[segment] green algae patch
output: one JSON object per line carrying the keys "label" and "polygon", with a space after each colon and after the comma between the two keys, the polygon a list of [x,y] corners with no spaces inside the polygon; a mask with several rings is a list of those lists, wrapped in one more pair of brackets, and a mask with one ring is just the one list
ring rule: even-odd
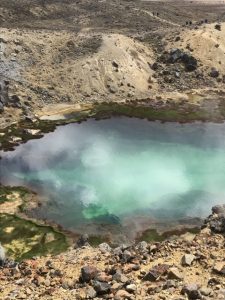
{"label": "green algae patch", "polygon": [[20,260],[30,258],[34,256],[40,256],[50,254],[57,254],[66,250],[68,246],[66,238],[62,233],[56,231],[52,228],[50,226],[38,225],[31,221],[23,219],[19,217],[14,215],[4,214],[0,214],[0,239],[2,244],[5,248],[8,256],[16,260]]}
{"label": "green algae patch", "polygon": [[200,109],[196,110],[196,107],[190,107],[185,110],[175,104],[168,106],[169,107],[158,108],[151,106],[137,104],[131,103],[133,104],[121,103],[103,103],[95,104],[93,111],[92,110],[93,116],[97,119],[101,119],[108,118],[112,116],[126,116],[130,117],[143,118],[147,119],[151,121],[155,121],[157,120],[166,122],[181,122],[202,121],[206,121],[213,120],[212,115],[206,111]]}
{"label": "green algae patch", "polygon": [[165,232],[160,234],[156,229],[148,229],[142,233],[140,237],[136,240],[139,242],[141,241],[152,242],[162,242],[162,241],[170,239],[173,236],[178,236],[182,235],[186,233],[190,233],[195,234],[199,233],[200,230],[199,227],[194,227],[192,228],[186,228],[168,231]]}
{"label": "green algae patch", "polygon": [[17,197],[14,197],[15,194],[19,196],[22,199],[27,195],[30,193],[26,188],[22,187],[17,187],[1,186],[0,184],[0,204],[1,204],[7,201],[13,201],[17,200]]}
{"label": "green algae patch", "polygon": [[93,247],[98,247],[100,244],[105,242],[110,243],[110,239],[107,237],[95,235],[90,235],[88,241],[89,239],[89,244]]}

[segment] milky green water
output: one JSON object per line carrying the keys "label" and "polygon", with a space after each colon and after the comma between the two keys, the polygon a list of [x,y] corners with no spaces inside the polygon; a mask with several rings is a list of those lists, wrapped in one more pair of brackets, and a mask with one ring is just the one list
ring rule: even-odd
{"label": "milky green water", "polygon": [[98,222],[102,224],[119,223],[125,218],[134,218],[138,216],[148,216],[162,221],[187,217],[203,217],[210,213],[210,209],[213,204],[225,203],[225,124],[196,123],[183,125],[175,123],[150,122],[143,120],[127,118],[114,118],[100,121],[89,120],[80,124],[74,124],[58,127],[55,132],[47,134],[40,140],[32,140],[16,148],[14,152],[1,153],[3,157],[0,161],[0,182],[6,184],[27,186],[37,190],[44,204],[34,212],[40,217],[52,220],[68,229],[75,229],[87,223]]}

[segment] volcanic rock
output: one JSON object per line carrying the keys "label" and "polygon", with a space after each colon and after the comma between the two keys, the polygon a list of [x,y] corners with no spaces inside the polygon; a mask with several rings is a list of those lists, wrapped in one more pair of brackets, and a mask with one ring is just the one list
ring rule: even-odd
{"label": "volcanic rock", "polygon": [[168,270],[169,268],[169,266],[165,264],[159,264],[155,266],[144,276],[143,280],[150,281],[155,281],[160,278],[160,276],[164,275]]}
{"label": "volcanic rock", "polygon": [[219,71],[214,68],[212,68],[209,74],[212,78],[218,78],[219,76]]}
{"label": "volcanic rock", "polygon": [[101,282],[96,280],[93,282],[93,286],[98,295],[101,295],[109,293],[111,289],[111,287],[108,283],[104,282]]}
{"label": "volcanic rock", "polygon": [[98,273],[99,272],[97,268],[93,266],[84,266],[81,270],[81,278],[83,282],[89,282],[93,279],[95,278]]}
{"label": "volcanic rock", "polygon": [[195,284],[188,284],[183,287],[181,293],[183,294],[187,294],[188,298],[189,299],[193,299],[193,300],[197,299],[201,299],[201,295],[197,284],[193,283]]}

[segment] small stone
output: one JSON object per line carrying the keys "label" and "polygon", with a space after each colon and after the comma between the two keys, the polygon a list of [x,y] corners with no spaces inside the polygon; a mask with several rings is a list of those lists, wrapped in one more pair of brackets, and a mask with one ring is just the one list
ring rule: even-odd
{"label": "small stone", "polygon": [[95,277],[95,278],[97,281],[106,282],[111,281],[112,277],[110,274],[110,276],[108,275],[104,272],[99,272]]}
{"label": "small stone", "polygon": [[144,241],[143,241],[139,243],[138,243],[136,247],[140,252],[146,252],[148,249],[148,243]]}
{"label": "small stone", "polygon": [[188,284],[183,287],[181,292],[183,293],[181,294],[187,294],[188,298],[192,300],[193,298],[193,300],[197,299],[201,299],[201,295],[198,289],[198,285],[196,284]]}
{"label": "small stone", "polygon": [[98,295],[101,295],[109,293],[111,289],[111,287],[108,283],[104,282],[101,282],[96,280],[96,281],[93,282],[93,286]]}
{"label": "small stone", "polygon": [[155,266],[144,276],[143,280],[150,281],[156,281],[159,277],[163,275],[168,271],[169,267],[168,265],[164,264],[160,264],[156,266]]}
{"label": "small stone", "polygon": [[127,263],[131,261],[133,257],[130,251],[126,250],[121,254],[121,260],[125,263]]}
{"label": "small stone", "polygon": [[79,247],[78,248],[85,246],[89,246],[89,236],[86,234],[82,235],[81,235],[79,239],[77,241],[75,247],[75,248]]}
{"label": "small stone", "polygon": [[90,287],[87,289],[86,296],[88,299],[92,299],[96,297],[97,294],[94,288],[92,287]]}
{"label": "small stone", "polygon": [[100,251],[103,253],[111,252],[112,248],[106,243],[101,243],[99,246]]}
{"label": "small stone", "polygon": [[209,74],[212,78],[218,78],[219,76],[219,71],[214,68],[212,68]]}
{"label": "small stone", "polygon": [[120,67],[119,66],[119,64],[114,60],[113,62],[112,60],[112,65],[116,68]]}
{"label": "small stone", "polygon": [[178,268],[174,267],[172,268],[170,268],[168,274],[168,279],[173,279],[182,280],[183,278],[183,274],[181,274]]}
{"label": "small stone", "polygon": [[118,282],[124,283],[128,282],[129,279],[123,274],[119,271],[117,271],[113,276],[113,280],[117,281]]}
{"label": "small stone", "polygon": [[216,30],[221,31],[221,24],[216,24],[215,27]]}
{"label": "small stone", "polygon": [[127,291],[123,290],[121,290],[117,291],[117,293],[115,295],[115,299],[114,297],[115,300],[126,299],[130,299],[131,295],[131,293],[130,295]]}
{"label": "small stone", "polygon": [[224,275],[225,275],[225,263],[223,262],[219,262],[215,264],[213,268],[213,271],[219,274]]}
{"label": "small stone", "polygon": [[126,286],[126,290],[131,293],[134,293],[135,292],[137,288],[135,284],[130,284]]}
{"label": "small stone", "polygon": [[212,290],[211,289],[206,287],[202,287],[200,290],[200,293],[204,296],[209,296]]}
{"label": "small stone", "polygon": [[190,254],[186,254],[182,257],[181,262],[181,264],[184,266],[191,266],[191,265],[196,258],[194,255]]}
{"label": "small stone", "polygon": [[95,278],[98,272],[98,269],[96,267],[92,266],[86,266],[81,269],[81,277],[82,281],[86,282],[90,282],[91,280]]}

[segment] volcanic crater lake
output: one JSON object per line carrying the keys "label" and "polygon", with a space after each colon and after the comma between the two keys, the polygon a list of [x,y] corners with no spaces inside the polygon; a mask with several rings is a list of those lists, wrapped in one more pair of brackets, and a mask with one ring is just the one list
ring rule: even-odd
{"label": "volcanic crater lake", "polygon": [[97,121],[90,119],[80,124],[75,123],[59,127],[53,132],[46,134],[42,139],[32,140],[20,145],[14,151],[6,152],[1,152],[0,169],[0,182],[5,185],[24,186],[32,189],[38,193],[42,205],[32,212],[35,216],[58,224],[66,229],[79,232],[92,230],[97,223],[100,228],[114,224],[137,224],[137,220],[143,217],[165,222],[190,217],[203,217],[209,214],[212,206],[225,202],[225,124],[201,123],[188,124],[152,122],[145,120],[123,117],[115,117],[110,119]]}

